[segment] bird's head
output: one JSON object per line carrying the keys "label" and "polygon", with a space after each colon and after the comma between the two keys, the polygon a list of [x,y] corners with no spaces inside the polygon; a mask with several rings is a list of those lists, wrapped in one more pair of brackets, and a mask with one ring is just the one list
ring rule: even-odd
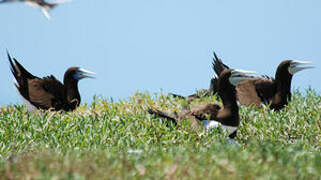
{"label": "bird's head", "polygon": [[65,73],[64,77],[64,81],[69,80],[77,81],[77,82],[82,79],[87,78],[96,78],[91,75],[97,74],[96,73],[88,71],[88,70],[78,67],[70,67],[70,69],[69,67]]}
{"label": "bird's head", "polygon": [[285,60],[280,63],[277,69],[275,78],[278,79],[292,79],[292,76],[296,73],[305,69],[313,68],[313,66],[307,66],[313,64],[312,62],[306,61],[289,60]]}
{"label": "bird's head", "polygon": [[313,66],[307,66],[313,64],[313,62],[303,61],[299,61],[291,60],[287,62],[288,66],[288,71],[291,75],[295,75],[294,74],[305,69],[313,68]]}

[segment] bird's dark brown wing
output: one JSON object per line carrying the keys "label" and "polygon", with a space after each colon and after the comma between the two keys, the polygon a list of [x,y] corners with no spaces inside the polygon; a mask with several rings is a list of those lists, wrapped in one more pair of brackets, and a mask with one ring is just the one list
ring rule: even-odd
{"label": "bird's dark brown wing", "polygon": [[256,90],[255,81],[246,81],[242,83],[238,85],[237,85],[236,89],[237,93],[237,98],[240,103],[240,104],[245,105],[251,105],[253,104],[257,106],[258,107],[260,106],[262,102],[261,99],[258,95]]}
{"label": "bird's dark brown wing", "polygon": [[212,67],[215,72],[217,75],[218,77],[222,71],[226,69],[231,69],[226,65],[224,64],[220,58],[218,58],[215,52],[213,52],[214,56],[213,58]]}
{"label": "bird's dark brown wing", "polygon": [[66,104],[64,96],[64,85],[53,76],[49,76],[42,79],[37,78],[35,79],[28,80],[28,84],[29,98],[27,100],[38,108],[44,109],[48,109],[52,108],[56,110],[60,110],[63,109]]}
{"label": "bird's dark brown wing", "polygon": [[154,115],[158,117],[163,118],[175,124],[176,126],[177,124],[177,119],[162,111],[155,109],[149,108],[148,111],[149,114]]}
{"label": "bird's dark brown wing", "polygon": [[274,82],[273,84],[274,80],[273,78],[265,77],[266,78],[261,78],[261,79],[256,81],[255,83],[256,89],[258,95],[261,99],[262,102],[264,102],[264,104],[269,104],[273,97],[275,93],[276,88]]}
{"label": "bird's dark brown wing", "polygon": [[217,83],[219,75],[220,75],[222,71],[226,69],[231,69],[226,65],[224,64],[220,58],[218,58],[215,52],[213,52],[214,56],[213,58],[212,67],[215,73],[216,73],[216,77],[215,75],[211,80],[210,87],[209,91],[210,90],[212,94],[214,94],[218,92],[218,83]]}
{"label": "bird's dark brown wing", "polygon": [[26,79],[30,79],[37,78],[37,77],[28,72],[14,57],[12,61],[12,59],[8,51],[7,54],[10,65],[10,69],[16,80],[18,84],[18,85],[22,85],[26,83]]}
{"label": "bird's dark brown wing", "polygon": [[201,121],[197,118],[199,117],[197,117],[190,112],[186,113],[185,112],[184,116],[179,116],[179,121],[181,121],[185,120],[189,121],[190,124],[192,129],[194,130],[198,130],[203,127]]}
{"label": "bird's dark brown wing", "polygon": [[237,98],[240,103],[241,104],[245,105],[249,105],[253,104],[257,106],[258,107],[262,104],[268,104],[269,102],[273,96],[274,90],[273,79],[269,78],[261,78],[259,79],[246,81],[237,85],[236,89],[237,93]]}
{"label": "bird's dark brown wing", "polygon": [[149,113],[157,116],[158,117],[163,118],[167,120],[167,122],[171,122],[175,124],[173,125],[178,125],[180,122],[185,120],[189,121],[192,128],[192,129],[197,130],[202,127],[202,125],[199,119],[194,115],[192,113],[189,109],[183,108],[182,112],[178,115],[177,114],[177,118],[175,118],[165,112],[155,109],[151,109],[151,108],[147,110]]}
{"label": "bird's dark brown wing", "polygon": [[215,104],[208,104],[204,105],[198,105],[194,106],[191,110],[187,109],[185,111],[183,110],[178,119],[179,121],[188,120],[191,126],[194,130],[198,130],[203,127],[202,123],[200,122],[203,120],[208,120],[208,118],[211,120],[215,120],[219,110],[220,110],[220,106],[219,106]]}
{"label": "bird's dark brown wing", "polygon": [[199,119],[200,120],[215,120],[217,116],[218,112],[221,108],[219,105],[215,104],[207,104],[203,105],[198,105],[194,106],[191,110],[192,115],[193,115]]}
{"label": "bird's dark brown wing", "polygon": [[57,110],[62,109],[64,105],[64,89],[63,84],[59,81],[53,76],[43,77],[45,78],[41,79],[33,75],[29,72],[14,58],[12,59],[9,53],[7,51],[8,58],[10,65],[10,69],[16,80],[15,86],[23,98],[28,101],[37,108],[46,109],[53,108]]}
{"label": "bird's dark brown wing", "polygon": [[209,90],[209,94],[214,94],[218,92],[218,78],[216,77],[212,77],[210,82],[210,86],[208,92]]}

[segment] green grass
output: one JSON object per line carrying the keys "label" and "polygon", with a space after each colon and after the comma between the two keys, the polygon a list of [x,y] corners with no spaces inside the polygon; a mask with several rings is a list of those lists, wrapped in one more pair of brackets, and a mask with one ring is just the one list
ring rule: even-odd
{"label": "green grass", "polygon": [[[145,109],[150,106],[159,108],[168,112],[179,111],[184,101],[164,96],[139,93],[127,100],[116,102],[96,97],[91,105],[83,105],[73,113],[53,112],[43,112],[36,114],[28,114],[24,106],[9,106],[0,108],[0,177],[10,179],[176,179],[213,179],[218,178],[241,179],[321,179],[321,96],[312,90],[308,90],[302,94],[298,91],[294,91],[293,100],[285,109],[279,112],[271,111],[266,107],[262,108],[248,107],[241,106],[240,111],[241,123],[236,140],[239,144],[233,144],[227,141],[225,136],[212,131],[205,136],[201,131],[195,133],[186,122],[179,127],[167,127],[163,121],[148,114]],[[220,104],[219,98],[213,96],[194,101],[193,104],[216,102]]]}

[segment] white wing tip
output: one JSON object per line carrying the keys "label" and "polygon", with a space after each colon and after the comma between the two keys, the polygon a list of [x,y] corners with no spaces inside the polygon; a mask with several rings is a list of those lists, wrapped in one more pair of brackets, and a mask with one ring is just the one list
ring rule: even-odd
{"label": "white wing tip", "polygon": [[41,9],[46,18],[49,20],[51,19],[50,13],[50,9],[44,7],[42,8]]}
{"label": "white wing tip", "polygon": [[20,87],[16,79],[14,77],[13,82],[14,80],[14,86],[15,84],[16,88],[19,88]]}

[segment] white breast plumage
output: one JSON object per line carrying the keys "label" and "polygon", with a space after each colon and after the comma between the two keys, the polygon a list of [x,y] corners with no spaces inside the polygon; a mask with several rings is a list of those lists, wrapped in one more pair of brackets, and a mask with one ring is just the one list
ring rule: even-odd
{"label": "white breast plumage", "polygon": [[39,110],[26,99],[18,92],[18,93],[22,99],[27,108],[27,111],[31,113],[34,113],[38,111]]}
{"label": "white breast plumage", "polygon": [[237,127],[231,126],[222,125],[221,123],[214,120],[206,120],[202,121],[202,122],[204,126],[204,129],[209,130],[211,130],[221,127],[223,131],[228,133],[229,135],[233,133],[237,130]]}

